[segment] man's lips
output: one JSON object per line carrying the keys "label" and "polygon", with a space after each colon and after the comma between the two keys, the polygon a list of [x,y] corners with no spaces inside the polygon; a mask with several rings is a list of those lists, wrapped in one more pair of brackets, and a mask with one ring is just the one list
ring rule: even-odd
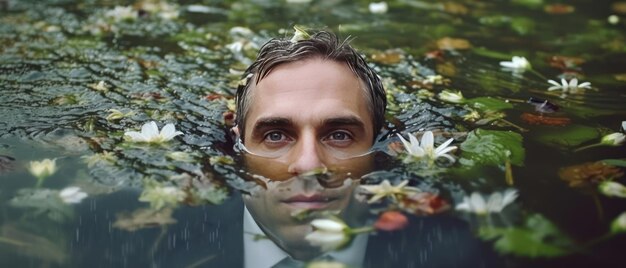
{"label": "man's lips", "polygon": [[312,209],[321,209],[326,207],[332,202],[338,198],[332,197],[324,196],[316,194],[308,196],[306,195],[298,195],[290,197],[281,201],[281,202],[293,207]]}

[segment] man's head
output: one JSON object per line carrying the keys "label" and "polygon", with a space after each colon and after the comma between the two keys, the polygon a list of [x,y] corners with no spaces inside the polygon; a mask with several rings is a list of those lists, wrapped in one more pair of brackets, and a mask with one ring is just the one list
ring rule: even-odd
{"label": "man's head", "polygon": [[385,95],[379,79],[358,54],[344,42],[339,42],[333,34],[321,31],[309,39],[293,43],[289,41],[273,40],[261,48],[258,59],[248,70],[245,76],[252,75],[246,84],[240,87],[237,94],[238,122],[235,130],[243,141],[245,166],[257,181],[262,181],[263,187],[244,196],[244,203],[257,223],[272,240],[295,258],[306,259],[316,254],[315,249],[303,237],[312,230],[309,225],[310,219],[300,220],[293,217],[300,212],[335,212],[349,223],[355,223],[360,216],[364,215],[365,205],[354,198],[353,190],[358,186],[360,177],[371,170],[373,160],[369,151],[376,135],[384,123]]}
{"label": "man's head", "polygon": [[[373,125],[375,135],[381,130],[385,121],[386,97],[382,83],[373,69],[369,67],[365,61],[348,43],[348,39],[341,41],[331,32],[321,31],[312,35],[309,39],[293,42],[289,40],[277,39],[271,40],[262,47],[255,62],[248,67],[243,76],[243,82],[238,87],[236,96],[237,106],[237,113],[236,124],[243,140],[245,134],[245,124],[254,93],[252,88],[270,74],[276,67],[287,63],[301,61],[312,58],[320,58],[345,64],[359,79],[363,86],[363,94],[367,97],[368,107]],[[316,76],[312,72],[310,76]]]}

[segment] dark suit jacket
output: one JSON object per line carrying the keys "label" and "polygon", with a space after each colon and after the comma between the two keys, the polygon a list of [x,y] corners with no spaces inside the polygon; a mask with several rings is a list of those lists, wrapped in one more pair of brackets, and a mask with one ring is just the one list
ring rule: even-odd
{"label": "dark suit jacket", "polygon": [[[82,228],[83,235],[74,245],[83,257],[76,260],[76,266],[85,267],[243,267],[243,204],[239,195],[235,195],[219,206],[190,207],[178,209],[174,216],[179,222],[168,227],[166,234],[158,227],[132,232],[114,229],[105,221]],[[499,267],[495,254],[490,250],[490,246],[486,245],[474,237],[465,222],[454,218],[443,216],[411,217],[409,227],[397,232],[379,232],[369,237],[364,267]],[[123,201],[125,197],[118,197],[114,198],[120,205],[129,204]],[[109,214],[110,221],[115,219]]]}

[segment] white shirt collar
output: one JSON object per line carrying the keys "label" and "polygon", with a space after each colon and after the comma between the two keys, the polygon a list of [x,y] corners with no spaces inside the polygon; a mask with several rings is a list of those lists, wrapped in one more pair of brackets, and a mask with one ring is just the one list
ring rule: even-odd
{"label": "white shirt collar", "polygon": [[[254,239],[259,235],[266,236],[244,205],[243,225],[244,259],[244,268],[269,268],[276,264],[289,255],[279,247],[270,239]],[[351,267],[362,267],[366,251],[368,238],[368,234],[361,234],[356,236],[349,247],[339,251],[329,252],[327,255],[331,256],[334,260],[348,265]]]}

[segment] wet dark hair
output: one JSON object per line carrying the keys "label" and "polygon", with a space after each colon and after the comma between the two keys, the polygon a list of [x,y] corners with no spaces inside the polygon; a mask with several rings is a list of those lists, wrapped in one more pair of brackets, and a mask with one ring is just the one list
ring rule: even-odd
{"label": "wet dark hair", "polygon": [[244,73],[236,94],[237,111],[236,124],[243,140],[245,123],[251,100],[250,88],[252,83],[257,84],[268,75],[273,69],[282,64],[314,58],[320,58],[345,63],[357,76],[364,83],[368,105],[368,109],[371,113],[374,130],[374,138],[379,133],[385,121],[386,97],[383,85],[374,70],[368,66],[363,57],[358,54],[349,44],[350,38],[345,39],[341,43],[335,34],[327,31],[318,31],[305,40],[295,41],[284,39],[272,39],[262,46],[255,62],[250,65]]}

